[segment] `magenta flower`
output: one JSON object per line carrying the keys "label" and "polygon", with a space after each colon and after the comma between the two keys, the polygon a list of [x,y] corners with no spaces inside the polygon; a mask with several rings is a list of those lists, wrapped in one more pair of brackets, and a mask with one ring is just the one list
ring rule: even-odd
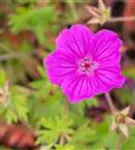
{"label": "magenta flower", "polygon": [[91,98],[97,94],[104,93],[109,91],[113,88],[119,88],[124,84],[125,78],[121,75],[120,64],[120,58],[121,56],[120,51],[120,47],[122,42],[115,33],[109,30],[101,30],[95,34],[90,31],[86,26],[82,25],[74,25],[69,29],[64,29],[60,34],[56,40],[56,50],[51,54],[47,58],[44,62],[47,70],[47,73],[51,82],[60,86],[65,94],[67,95],[71,103],[76,103],[84,99]]}

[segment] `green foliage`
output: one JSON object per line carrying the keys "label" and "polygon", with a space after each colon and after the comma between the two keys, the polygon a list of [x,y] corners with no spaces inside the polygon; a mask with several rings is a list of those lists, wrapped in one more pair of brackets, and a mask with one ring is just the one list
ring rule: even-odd
{"label": "green foliage", "polygon": [[[33,71],[34,71],[34,67],[38,64],[32,57],[33,52],[33,47],[30,42],[24,39],[23,40],[22,42],[17,44],[15,42],[15,46],[11,45],[13,44],[4,40],[2,41],[0,42],[0,52],[1,56],[0,63],[0,67],[5,69],[3,70],[5,70],[7,74],[6,75],[9,81],[11,79],[13,83],[20,81],[23,83],[27,82],[27,79],[26,74],[30,76],[31,76]],[[24,68],[23,72],[22,69],[22,68]],[[16,49],[17,47],[17,51]],[[19,47],[19,51],[18,49]],[[1,43],[2,42],[2,45]],[[3,58],[5,59],[2,59]]]}
{"label": "green foliage", "polygon": [[4,114],[2,114],[6,117],[5,118],[9,124],[14,123],[18,121],[18,119],[16,115],[10,108],[6,108],[5,110],[4,108]]}
{"label": "green foliage", "polygon": [[124,87],[126,88],[120,89],[119,88],[116,92],[121,100],[122,105],[123,104],[127,104],[125,105],[130,104],[134,102],[134,95],[132,91],[133,90],[129,90],[131,89]]}
{"label": "green foliage", "polygon": [[[48,81],[47,77],[43,68],[39,67],[38,69],[41,75],[41,79],[33,82],[30,84],[31,86],[35,91],[33,95],[30,95],[33,97],[29,97],[35,100],[33,101],[29,101],[29,107],[31,111],[31,113],[30,114],[33,119],[36,120],[40,117],[44,116],[43,115],[47,117],[52,117],[56,115],[61,115],[63,112],[63,102],[62,100],[64,99],[62,94],[59,88],[55,86],[54,86]],[[34,107],[32,106],[36,106],[36,108]],[[52,110],[54,111],[49,111]]]}
{"label": "green foliage", "polygon": [[134,126],[131,130],[130,128],[130,136],[128,138],[122,137],[122,141],[120,141],[121,145],[121,150],[126,150],[130,149],[128,150],[132,149],[131,150],[135,149],[134,140],[135,142],[135,129]]}
{"label": "green foliage", "polygon": [[88,123],[85,123],[85,124],[79,127],[75,132],[72,138],[70,143],[75,146],[76,149],[85,149],[89,148],[91,139],[93,139],[94,134],[95,136],[95,131],[90,128],[90,126],[88,126]]}
{"label": "green foliage", "polygon": [[17,33],[23,30],[28,30],[33,32],[36,36],[41,44],[44,44],[45,40],[47,40],[45,33],[48,29],[51,23],[52,24],[56,19],[56,13],[52,13],[55,11],[53,7],[52,6],[48,6],[43,8],[37,9],[39,8],[32,8],[34,9],[22,7],[17,8],[17,13],[10,16],[9,24],[11,27],[12,32]]}
{"label": "green foliage", "polygon": [[111,150],[115,149],[117,141],[117,134],[110,129],[111,127],[111,120],[109,116],[107,116],[104,121],[105,122],[103,122],[99,124],[92,124],[92,125],[96,132],[95,133],[95,134],[92,139],[93,143],[94,144],[90,147],[94,149],[104,148],[113,149]]}
{"label": "green foliage", "polygon": [[50,118],[42,119],[40,122],[40,126],[42,126],[42,128],[45,128],[39,131],[39,136],[40,134],[38,141],[38,143],[44,143],[51,144],[57,142],[58,139],[65,135],[66,136],[71,135],[69,134],[73,134],[74,131],[73,130],[71,127],[73,123],[73,119],[72,121],[71,118],[66,118],[68,117],[64,116],[60,118],[58,117]]}
{"label": "green foliage", "polygon": [[17,115],[18,113],[18,119],[22,120],[20,119],[22,119],[26,121],[28,121],[27,115],[28,111],[27,106],[26,108],[27,93],[26,94],[24,90],[23,93],[20,88],[21,87],[18,87],[14,89],[13,90],[11,94],[11,100],[12,106],[13,108],[11,109],[14,109],[16,113]]}
{"label": "green foliage", "polygon": [[[76,3],[83,3],[85,1],[81,0],[73,0],[75,4]],[[86,0],[86,2],[87,2],[87,1]]]}
{"label": "green foliage", "polygon": [[4,86],[6,80],[6,76],[4,71],[2,70],[0,70],[0,87]]}
{"label": "green foliage", "polygon": [[123,73],[124,75],[131,78],[135,78],[135,71],[134,66],[132,67],[130,67],[124,70]]}
{"label": "green foliage", "polygon": [[94,106],[98,106],[98,102],[96,98],[92,98],[94,99],[90,99],[83,101],[80,103],[73,105],[69,105],[69,110],[70,108],[69,114],[73,119],[74,117],[75,123],[76,121],[76,126],[81,126],[79,125],[84,123],[88,120],[85,116],[84,118],[84,111],[86,107],[86,106],[90,108],[90,107]]}
{"label": "green foliage", "polygon": [[133,137],[131,137],[127,140],[126,140],[122,146],[122,150],[129,150],[127,149],[131,150],[129,149],[134,150],[135,148],[135,143],[134,145],[135,137],[131,136]]}
{"label": "green foliage", "polygon": [[65,145],[55,145],[56,149],[57,150],[75,150],[75,147],[72,145],[67,144]]}
{"label": "green foliage", "polygon": [[14,86],[9,90],[10,94],[10,97],[8,105],[5,105],[6,107],[1,106],[0,113],[9,123],[16,122],[19,120],[23,120],[27,122],[29,121],[36,130],[38,134],[38,138],[37,143],[40,144],[45,144],[49,149],[54,145],[58,150],[65,149],[69,150],[80,149],[103,149],[107,148],[111,149],[115,148],[117,136],[114,132],[109,132],[109,125],[111,124],[110,119],[106,118],[103,123],[97,124],[99,123],[94,123],[88,120],[84,115],[84,111],[86,107],[98,106],[98,102],[96,98],[84,101],[75,105],[70,104],[64,100],[64,98],[60,90],[55,86],[50,84],[45,73],[44,68],[40,67],[39,66],[38,70],[41,76],[41,79],[31,82],[30,86],[33,87],[31,91],[25,88],[18,86]]}
{"label": "green foliage", "polygon": [[[7,121],[9,123],[18,122],[16,121],[21,120],[28,121],[28,116],[27,118],[28,111],[26,102],[27,96],[28,94],[26,90],[18,86],[16,87],[17,86],[13,87],[12,87],[9,92],[7,91],[6,90],[4,94],[8,94],[8,95],[3,103],[1,103],[0,108],[0,114],[4,116],[4,117]],[[9,93],[6,93],[7,92]]]}

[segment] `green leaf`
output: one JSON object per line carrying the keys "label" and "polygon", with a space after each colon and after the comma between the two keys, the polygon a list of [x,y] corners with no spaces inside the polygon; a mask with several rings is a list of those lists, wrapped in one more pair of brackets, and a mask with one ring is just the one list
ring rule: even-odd
{"label": "green leaf", "polygon": [[57,150],[75,150],[75,147],[72,145],[67,144],[65,145],[55,145],[56,149]]}
{"label": "green leaf", "polygon": [[28,111],[27,107],[26,106],[26,100],[24,96],[20,95],[14,95],[16,96],[12,96],[12,103],[11,101],[13,109],[15,109],[16,113],[17,113],[19,118],[24,120],[27,121],[28,121],[27,115]]}
{"label": "green leaf", "polygon": [[38,66],[38,70],[43,79],[46,80],[47,78],[47,76],[46,76],[44,67]]}
{"label": "green leaf", "polygon": [[135,137],[135,128],[134,127],[130,129],[130,132],[129,137],[124,139],[124,136],[120,144],[122,144],[121,149],[122,150],[134,150],[135,148],[135,143],[134,145]]}
{"label": "green leaf", "polygon": [[17,119],[28,121],[28,115],[27,117],[28,111],[28,110],[26,106],[27,106],[26,104],[27,94],[28,96],[27,90],[22,88],[18,86],[14,87],[12,87],[10,91],[10,93],[9,104],[6,106],[5,111],[6,109],[5,114],[6,119],[7,117],[8,122],[13,123],[11,122],[16,122],[19,120]]}
{"label": "green leaf", "polygon": [[38,81],[34,81],[30,83],[30,86],[35,89],[39,89],[44,87],[45,83],[45,81],[43,80],[36,80]]}
{"label": "green leaf", "polygon": [[54,7],[47,5],[48,6],[39,9],[35,8],[20,7],[17,9],[17,13],[15,14],[10,15],[9,20],[9,24],[11,28],[11,30],[15,33],[17,33],[23,30],[27,30],[31,31],[36,35],[38,39],[41,44],[44,44],[46,38],[45,33],[50,27],[50,23],[51,24],[55,21],[57,17],[57,13],[54,8]]}
{"label": "green leaf", "polygon": [[71,127],[73,123],[73,121],[69,118],[65,116],[61,117],[63,118],[58,117],[50,118],[46,118],[42,120],[41,120],[39,125],[43,127],[41,128],[46,128],[44,129],[39,131],[39,136],[38,143],[43,143],[41,144],[46,143],[51,144],[56,142],[61,135],[66,135],[73,134],[73,129],[72,131]]}
{"label": "green leaf", "polygon": [[92,126],[95,131],[95,134],[91,140],[93,141],[93,144],[91,145],[91,149],[94,149],[107,148],[112,150],[115,149],[116,144],[117,142],[117,138],[118,138],[116,133],[112,131],[111,130],[110,128],[112,121],[110,117],[111,116],[107,116],[104,118],[104,122],[100,123],[93,123]]}
{"label": "green leaf", "polygon": [[135,143],[134,145],[135,140],[135,137],[129,137],[128,140],[126,140],[122,146],[121,150],[134,150],[135,148]]}
{"label": "green leaf", "polygon": [[0,88],[2,85],[3,87],[6,81],[6,76],[4,71],[2,70],[0,70]]}
{"label": "green leaf", "polygon": [[85,104],[90,107],[97,106],[98,106],[98,102],[96,98],[91,98],[93,99],[88,99],[84,101]]}
{"label": "green leaf", "polygon": [[5,113],[5,117],[8,123],[10,124],[18,121],[18,117],[16,115],[12,110],[8,108],[9,109],[6,109]]}
{"label": "green leaf", "polygon": [[74,125],[79,126],[84,123],[89,119],[87,117],[86,119],[84,112],[85,114],[85,110],[86,106],[90,107],[99,105],[98,104],[98,102],[96,98],[92,98],[94,99],[88,99],[83,101],[79,103],[74,105],[70,104],[69,107],[70,111],[69,112],[71,117],[74,118],[76,124]]}
{"label": "green leaf", "polygon": [[74,134],[70,142],[70,144],[75,146],[76,149],[87,149],[90,142],[91,142],[91,138],[92,140],[94,135],[95,135],[95,131],[91,129],[88,123],[86,122],[84,125],[80,126]]}

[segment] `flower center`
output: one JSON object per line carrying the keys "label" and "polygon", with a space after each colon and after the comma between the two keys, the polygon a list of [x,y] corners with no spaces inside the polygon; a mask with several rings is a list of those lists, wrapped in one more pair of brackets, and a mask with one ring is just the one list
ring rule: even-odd
{"label": "flower center", "polygon": [[91,71],[93,64],[90,59],[86,58],[84,58],[80,63],[80,70],[83,72],[87,73]]}
{"label": "flower center", "polygon": [[118,114],[116,117],[116,122],[119,123],[125,123],[126,121],[126,116],[125,116],[122,114]]}

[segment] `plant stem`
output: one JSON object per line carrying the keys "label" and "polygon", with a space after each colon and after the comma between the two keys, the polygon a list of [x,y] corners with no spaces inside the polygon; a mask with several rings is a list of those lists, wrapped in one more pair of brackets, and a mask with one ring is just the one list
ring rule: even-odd
{"label": "plant stem", "polygon": [[[135,21],[135,16],[129,16],[127,17],[113,17],[105,21],[106,22],[111,22],[109,23],[118,22],[122,22],[131,21]],[[96,24],[100,24],[100,22],[89,22],[88,20],[88,24],[92,24],[90,25]]]}
{"label": "plant stem", "polygon": [[113,115],[116,111],[116,108],[113,103],[112,99],[109,93],[105,93],[105,96],[108,103],[111,111]]}
{"label": "plant stem", "polygon": [[5,54],[0,56],[0,62],[13,59],[18,59],[25,58],[27,56],[33,54],[31,53],[24,53],[20,52],[22,53],[17,53]]}
{"label": "plant stem", "polygon": [[126,17],[115,17],[111,18],[108,20],[106,21],[111,22],[117,22],[130,21],[135,21],[135,16],[130,16]]}
{"label": "plant stem", "polygon": [[[105,93],[105,96],[109,105],[112,115],[116,115],[115,114],[117,111],[116,107],[114,105],[111,97],[109,93]],[[116,146],[116,150],[121,150],[121,146],[123,142],[123,136],[119,131],[118,134],[118,138]]]}
{"label": "plant stem", "polygon": [[118,135],[118,139],[116,145],[116,150],[121,150],[121,148],[124,138],[123,140],[123,136],[120,132]]}

